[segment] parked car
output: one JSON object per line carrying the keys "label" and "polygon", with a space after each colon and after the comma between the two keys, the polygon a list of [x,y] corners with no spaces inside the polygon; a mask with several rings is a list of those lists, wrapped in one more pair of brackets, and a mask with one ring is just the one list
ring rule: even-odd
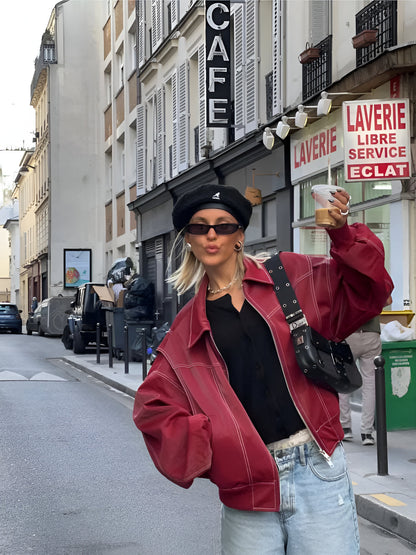
{"label": "parked car", "polygon": [[75,296],[75,300],[71,302],[72,312],[68,317],[66,326],[63,331],[62,341],[66,349],[73,349],[74,354],[83,354],[88,343],[95,343],[97,335],[97,323],[100,323],[100,343],[107,345],[106,326],[106,320],[105,313],[98,295],[94,288],[96,286],[102,287],[103,284],[88,282],[78,287]]}
{"label": "parked car", "polygon": [[30,313],[26,324],[27,335],[30,335],[34,331],[41,335],[46,334],[56,336],[62,335],[65,326],[67,321],[67,312],[71,307],[71,302],[75,299],[71,296],[54,296],[43,300],[38,306],[33,313]]}
{"label": "parked car", "polygon": [[19,310],[16,304],[5,302],[0,302],[0,330],[10,331],[14,333],[22,333],[22,322],[20,314],[23,310]]}

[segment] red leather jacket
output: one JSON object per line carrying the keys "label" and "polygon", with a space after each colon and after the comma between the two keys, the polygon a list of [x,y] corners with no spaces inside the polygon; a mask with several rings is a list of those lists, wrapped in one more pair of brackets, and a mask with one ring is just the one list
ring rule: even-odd
{"label": "red leather jacket", "polygon": [[[226,366],[214,343],[205,309],[207,281],[205,277],[197,294],[179,313],[159,349],[159,353],[147,377],[136,393],[133,420],[142,432],[151,457],[161,473],[180,486],[188,488],[196,477],[207,477],[218,486],[221,501],[227,506],[241,510],[278,511],[280,500],[278,468],[229,383]],[[298,299],[310,325],[330,339],[341,340],[381,311],[392,289],[392,282],[384,267],[383,245],[365,225],[355,224],[328,232],[332,240],[331,258],[281,253],[281,258]],[[246,300],[260,313],[270,326],[290,394],[304,422],[322,451],[330,456],[343,436],[339,418],[338,398],[336,394],[316,386],[305,377],[297,365],[290,338],[289,329],[275,295],[272,281],[267,271],[247,259],[243,287]]]}

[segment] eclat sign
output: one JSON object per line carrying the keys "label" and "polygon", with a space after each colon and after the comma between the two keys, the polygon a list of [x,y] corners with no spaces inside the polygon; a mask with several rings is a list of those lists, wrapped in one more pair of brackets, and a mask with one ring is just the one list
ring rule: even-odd
{"label": "eclat sign", "polygon": [[231,126],[231,104],[230,65],[230,1],[226,0],[221,2],[209,0],[206,0],[206,23],[205,27],[206,37],[206,71],[207,127],[227,127]]}
{"label": "eclat sign", "polygon": [[410,126],[408,99],[389,99],[346,102],[343,103],[343,117],[345,160],[345,181],[368,181],[390,179],[405,179],[411,177]]}

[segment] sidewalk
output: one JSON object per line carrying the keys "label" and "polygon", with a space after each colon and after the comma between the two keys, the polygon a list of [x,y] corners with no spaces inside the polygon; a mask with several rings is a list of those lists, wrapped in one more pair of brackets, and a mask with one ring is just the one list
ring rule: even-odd
{"label": "sidewalk", "polygon": [[[350,473],[355,494],[358,514],[364,518],[394,533],[416,545],[416,430],[401,430],[387,433],[388,461],[388,476],[378,476],[377,446],[362,446],[360,435],[360,413],[352,411],[354,440],[344,443]],[[68,363],[119,390],[133,397],[138,387],[142,382],[142,364],[137,362],[129,363],[129,373],[125,374],[125,362],[113,359],[113,368],[108,368],[108,354],[101,354],[101,364],[97,364],[95,354],[65,356],[64,358]]]}

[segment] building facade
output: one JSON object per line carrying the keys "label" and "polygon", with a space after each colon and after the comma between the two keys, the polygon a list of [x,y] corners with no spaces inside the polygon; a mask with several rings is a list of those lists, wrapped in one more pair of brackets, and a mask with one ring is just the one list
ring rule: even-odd
{"label": "building facade", "polygon": [[85,275],[78,278],[102,282],[104,279],[104,168],[102,147],[103,123],[98,107],[102,105],[103,84],[101,71],[102,51],[102,22],[104,18],[105,4],[101,2],[83,2],[64,0],[53,9],[42,39],[31,87],[31,104],[35,111],[36,129],[35,133],[36,147],[24,158],[16,180],[20,210],[20,283],[21,307],[26,315],[32,295],[41,299],[60,294],[72,296],[76,283],[65,274],[69,270],[73,279],[74,273],[66,261],[67,255],[92,254]]}
{"label": "building facade", "polygon": [[102,106],[104,132],[101,144],[104,151],[104,174],[105,182],[103,207],[105,212],[105,265],[108,270],[114,261],[120,258],[130,257],[135,263],[136,259],[136,221],[134,213],[128,211],[127,204],[136,198],[136,156],[137,134],[136,126],[137,116],[136,32],[136,16],[134,0],[118,0],[107,4],[103,34],[103,56],[100,62],[104,81],[105,93]]}
{"label": "building facade", "polygon": [[[243,193],[261,195],[261,202],[254,206],[252,222],[246,232],[246,249],[253,253],[263,250],[294,250],[301,252],[328,253],[326,233],[314,226],[310,190],[313,183],[328,182],[328,169],[333,182],[346,187],[352,194],[351,221],[364,221],[380,236],[386,249],[386,264],[395,282],[392,309],[399,310],[415,303],[414,232],[415,222],[414,155],[409,178],[347,182],[344,173],[344,156],[342,107],[344,102],[399,98],[408,99],[410,108],[410,151],[414,154],[414,90],[415,48],[412,37],[416,14],[416,5],[410,2],[356,0],[350,2],[302,0],[247,0],[243,2],[220,2],[211,14],[214,25],[222,26],[229,15],[230,43],[217,41],[217,51],[206,44],[207,2],[174,0],[137,1],[137,65],[138,87],[137,130],[137,198],[128,205],[137,217],[138,264],[141,272],[156,283],[157,307],[163,319],[171,320],[178,307],[176,296],[165,283],[168,266],[168,255],[174,236],[171,221],[172,206],[176,198],[189,189],[205,182],[236,186]],[[231,118],[228,126],[220,128],[207,125],[206,105],[211,83],[206,78],[208,54],[229,62],[229,97]],[[328,115],[318,117],[317,108],[323,91],[333,101]],[[297,160],[296,154],[316,143],[321,146],[313,155],[315,160]],[[283,115],[290,132],[282,139],[275,134]],[[292,123],[299,110],[308,115],[306,126],[301,128]],[[274,141],[270,149],[263,144],[264,133]],[[372,37],[367,38],[366,30],[373,30]]]}

